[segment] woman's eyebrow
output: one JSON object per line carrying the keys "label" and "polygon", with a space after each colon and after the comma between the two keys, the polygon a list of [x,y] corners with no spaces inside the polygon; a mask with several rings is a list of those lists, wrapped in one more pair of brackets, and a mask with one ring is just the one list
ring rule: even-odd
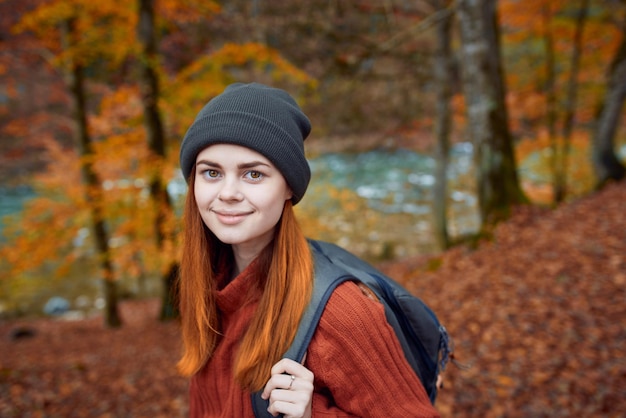
{"label": "woman's eyebrow", "polygon": [[[270,167],[270,165],[262,161],[255,161],[257,160],[249,162],[237,164],[237,169],[248,169],[257,167],[262,166],[266,167]],[[222,168],[222,167],[219,163],[208,160],[202,160],[197,161],[196,166],[203,164],[209,166],[209,167]]]}
{"label": "woman's eyebrow", "polygon": [[260,161],[253,161],[251,162],[238,164],[238,168],[241,169],[247,169],[254,168],[260,166],[270,167],[270,165],[264,162]]}
{"label": "woman's eyebrow", "polygon": [[198,166],[202,164],[207,165],[211,167],[221,168],[221,165],[218,163],[207,160],[200,160],[196,162],[196,166]]}

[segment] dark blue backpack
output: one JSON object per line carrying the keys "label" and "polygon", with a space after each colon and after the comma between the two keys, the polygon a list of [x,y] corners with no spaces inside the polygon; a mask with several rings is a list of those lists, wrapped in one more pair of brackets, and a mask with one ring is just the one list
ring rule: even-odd
{"label": "dark blue backpack", "polygon": [[[284,356],[298,362],[302,361],[326,304],[335,288],[345,281],[361,282],[369,288],[384,305],[387,319],[395,331],[407,360],[420,379],[433,405],[437,394],[436,380],[439,374],[444,370],[452,351],[450,340],[445,327],[441,325],[433,311],[418,298],[410,293],[396,282],[353,254],[333,244],[309,239],[315,263],[315,282],[311,301],[301,320],[294,342]],[[268,401],[261,399],[261,392],[252,394],[252,403],[256,417],[272,417],[267,411]]]}

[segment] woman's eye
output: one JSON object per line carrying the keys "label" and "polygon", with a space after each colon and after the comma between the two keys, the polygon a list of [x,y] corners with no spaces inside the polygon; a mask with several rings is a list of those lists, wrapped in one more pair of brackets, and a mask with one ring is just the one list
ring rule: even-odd
{"label": "woman's eye", "polygon": [[219,176],[219,172],[217,170],[213,169],[207,169],[209,170],[205,170],[203,174],[207,177],[210,178],[215,178]]}
{"label": "woman's eye", "polygon": [[250,171],[246,173],[246,177],[247,177],[252,180],[259,180],[263,178],[263,174],[261,172],[255,171]]}

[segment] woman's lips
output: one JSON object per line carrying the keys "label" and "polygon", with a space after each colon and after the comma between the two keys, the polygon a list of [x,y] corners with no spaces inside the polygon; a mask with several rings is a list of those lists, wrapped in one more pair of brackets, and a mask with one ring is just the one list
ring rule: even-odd
{"label": "woman's lips", "polygon": [[251,212],[233,212],[217,211],[213,211],[217,217],[219,221],[223,224],[230,225],[234,225],[239,223],[243,221]]}

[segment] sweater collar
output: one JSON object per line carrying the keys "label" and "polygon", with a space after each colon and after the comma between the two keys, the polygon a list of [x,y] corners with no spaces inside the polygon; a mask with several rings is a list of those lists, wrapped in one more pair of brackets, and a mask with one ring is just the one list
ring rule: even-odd
{"label": "sweater collar", "polygon": [[[257,257],[237,276],[222,288],[216,291],[216,300],[218,308],[225,314],[229,314],[234,312],[244,305],[252,300],[256,300],[260,295],[258,291],[254,290],[259,288],[255,282],[258,278],[260,259]],[[223,283],[227,280],[231,269],[222,269],[222,273],[219,278],[218,283]]]}

